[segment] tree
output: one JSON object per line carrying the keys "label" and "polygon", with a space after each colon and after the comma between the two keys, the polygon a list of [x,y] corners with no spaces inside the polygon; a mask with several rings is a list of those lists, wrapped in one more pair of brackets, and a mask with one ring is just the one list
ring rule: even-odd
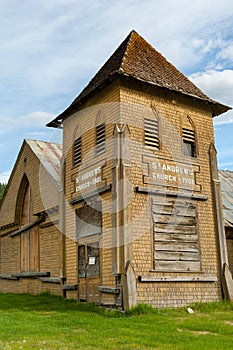
{"label": "tree", "polygon": [[4,192],[6,187],[6,184],[4,184],[0,183],[0,203],[3,197]]}

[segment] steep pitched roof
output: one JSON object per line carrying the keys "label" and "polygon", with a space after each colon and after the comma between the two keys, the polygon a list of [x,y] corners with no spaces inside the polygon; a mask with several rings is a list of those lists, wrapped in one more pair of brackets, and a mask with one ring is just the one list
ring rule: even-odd
{"label": "steep pitched roof", "polygon": [[224,221],[224,225],[229,227],[233,227],[233,172],[228,170],[219,170],[219,178],[221,185],[222,198],[222,202]]}
{"label": "steep pitched roof", "polygon": [[[0,204],[0,229],[6,225],[15,225],[15,214],[17,207],[18,194],[24,177],[27,177],[33,190],[33,197],[36,198],[36,205],[33,210],[41,210],[48,209],[57,205],[58,203],[58,194],[61,184],[61,169],[62,147],[60,144],[27,139],[23,142],[9,180],[2,200]],[[25,170],[25,161],[30,153],[34,155],[29,157],[30,161],[28,164],[28,171]],[[43,198],[40,196],[43,191]],[[45,201],[44,196],[48,196]],[[41,174],[39,170],[43,170]],[[32,152],[28,152],[29,149]]]}
{"label": "steep pitched roof", "polygon": [[170,63],[144,39],[139,34],[133,30],[126,38],[107,61],[83,90],[67,109],[51,122],[47,126],[57,127],[65,117],[71,114],[75,109],[81,103],[98,89],[102,87],[106,83],[111,80],[113,76],[121,74],[121,75],[160,87],[181,93],[210,103],[214,116],[226,112],[230,107],[221,104],[211,99],[207,96],[176,68]]}
{"label": "steep pitched roof", "polygon": [[54,181],[58,184],[60,183],[61,171],[62,146],[63,145],[56,143],[33,140],[26,139],[25,141],[29,146],[40,161],[41,163],[48,172]]}

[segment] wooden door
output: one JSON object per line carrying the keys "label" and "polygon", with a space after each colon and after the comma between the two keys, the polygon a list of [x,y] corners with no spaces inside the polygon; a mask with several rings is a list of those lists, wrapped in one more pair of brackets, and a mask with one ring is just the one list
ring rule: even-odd
{"label": "wooden door", "polygon": [[93,242],[85,244],[78,246],[78,270],[79,286],[78,290],[79,294],[79,300],[81,300],[96,303],[100,303],[100,294],[98,288],[100,284],[100,255],[99,242]]}
{"label": "wooden door", "polygon": [[30,271],[38,271],[39,269],[39,259],[38,254],[39,250],[38,241],[38,227],[35,227],[30,230]]}
{"label": "wooden door", "polygon": [[29,229],[21,234],[21,271],[24,272],[29,271]]}

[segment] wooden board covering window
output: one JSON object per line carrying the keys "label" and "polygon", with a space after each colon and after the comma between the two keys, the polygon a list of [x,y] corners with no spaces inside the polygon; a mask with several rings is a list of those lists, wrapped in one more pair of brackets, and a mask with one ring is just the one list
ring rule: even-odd
{"label": "wooden board covering window", "polygon": [[199,271],[201,267],[199,244],[199,240],[197,230],[197,212],[196,203],[184,200],[166,199],[166,201],[162,201],[159,199],[153,199],[152,204],[152,208],[154,239],[154,269],[164,271]]}

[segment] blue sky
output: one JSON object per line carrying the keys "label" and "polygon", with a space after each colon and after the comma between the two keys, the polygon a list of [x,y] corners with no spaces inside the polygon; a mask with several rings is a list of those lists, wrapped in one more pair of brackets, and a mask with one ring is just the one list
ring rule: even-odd
{"label": "blue sky", "polygon": [[[68,106],[133,28],[150,43],[210,97],[233,107],[233,11],[232,0],[198,0],[191,2],[184,0],[123,0],[84,0],[0,0],[0,42],[1,46],[0,65],[0,91],[1,95],[0,114],[0,182],[7,181],[21,146],[25,138],[49,141],[59,141],[61,135],[59,131],[44,127],[45,125]],[[231,111],[215,119],[215,134],[219,168],[233,170],[233,149],[232,145],[233,125],[233,112]]]}

